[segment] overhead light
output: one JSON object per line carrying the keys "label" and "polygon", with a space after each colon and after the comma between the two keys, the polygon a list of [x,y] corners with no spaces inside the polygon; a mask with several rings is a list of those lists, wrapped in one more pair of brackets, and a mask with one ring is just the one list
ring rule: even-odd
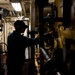
{"label": "overhead light", "polygon": [[15,10],[16,11],[22,11],[21,5],[18,1],[18,3],[11,3],[11,4]]}

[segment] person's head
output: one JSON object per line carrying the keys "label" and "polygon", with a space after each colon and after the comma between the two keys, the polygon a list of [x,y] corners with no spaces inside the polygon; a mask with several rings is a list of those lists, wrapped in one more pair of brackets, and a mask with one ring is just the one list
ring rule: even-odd
{"label": "person's head", "polygon": [[20,33],[24,33],[25,29],[29,27],[21,20],[18,20],[14,22],[14,26],[16,31]]}

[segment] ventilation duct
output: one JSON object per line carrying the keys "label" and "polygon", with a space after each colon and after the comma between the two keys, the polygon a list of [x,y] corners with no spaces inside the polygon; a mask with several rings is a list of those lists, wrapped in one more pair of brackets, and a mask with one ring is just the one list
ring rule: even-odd
{"label": "ventilation duct", "polygon": [[0,0],[0,4],[6,4],[10,3],[10,0]]}

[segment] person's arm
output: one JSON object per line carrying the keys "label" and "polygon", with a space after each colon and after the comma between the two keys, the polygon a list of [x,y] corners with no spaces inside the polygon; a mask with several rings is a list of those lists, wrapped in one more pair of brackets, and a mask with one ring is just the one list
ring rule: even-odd
{"label": "person's arm", "polygon": [[[39,44],[39,38],[27,38],[27,42],[28,46],[36,45]],[[25,41],[25,43],[26,43],[26,42]]]}

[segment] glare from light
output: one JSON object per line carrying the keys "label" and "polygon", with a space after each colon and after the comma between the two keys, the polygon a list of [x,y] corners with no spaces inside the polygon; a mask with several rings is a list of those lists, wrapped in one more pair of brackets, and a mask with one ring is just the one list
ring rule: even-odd
{"label": "glare from light", "polygon": [[15,10],[16,11],[22,11],[21,4],[19,3],[11,3],[11,4]]}
{"label": "glare from light", "polygon": [[61,75],[60,72],[59,73],[58,71],[56,75]]}
{"label": "glare from light", "polygon": [[29,18],[25,18],[25,20],[29,20]]}

